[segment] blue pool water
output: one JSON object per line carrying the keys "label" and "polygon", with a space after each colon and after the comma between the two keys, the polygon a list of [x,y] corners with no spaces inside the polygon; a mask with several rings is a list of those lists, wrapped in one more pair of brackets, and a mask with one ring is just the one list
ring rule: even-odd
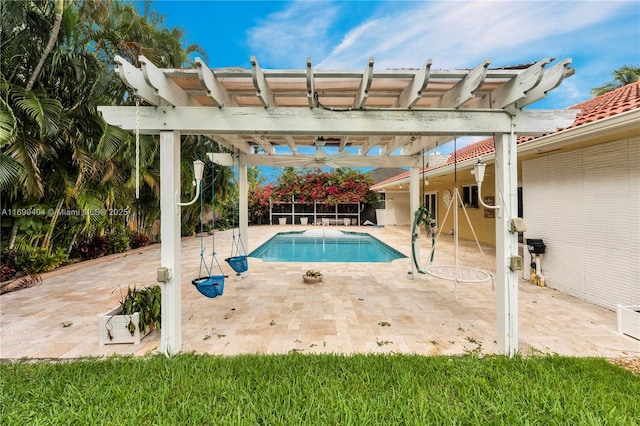
{"label": "blue pool water", "polygon": [[259,258],[266,262],[390,262],[396,259],[407,257],[369,234],[363,233],[316,229],[308,231],[278,233],[273,237],[249,254],[249,256]]}

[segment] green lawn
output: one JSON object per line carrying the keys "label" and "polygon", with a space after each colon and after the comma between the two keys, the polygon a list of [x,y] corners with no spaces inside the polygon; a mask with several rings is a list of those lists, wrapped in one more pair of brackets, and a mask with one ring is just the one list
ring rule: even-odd
{"label": "green lawn", "polygon": [[333,425],[515,424],[566,425],[587,424],[640,425],[640,377],[602,359],[558,357],[514,357],[490,356],[480,359],[471,355],[453,357],[394,355],[305,355],[295,353],[287,355],[260,356],[256,355],[228,357],[182,354],[169,358],[159,355],[143,358],[121,357],[49,362],[0,362],[1,405],[0,425],[69,424],[148,425],[152,424]]}

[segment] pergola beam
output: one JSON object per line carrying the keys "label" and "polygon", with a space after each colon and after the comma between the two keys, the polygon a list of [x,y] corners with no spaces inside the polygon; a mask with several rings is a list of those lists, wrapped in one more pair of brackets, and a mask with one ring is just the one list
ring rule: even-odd
{"label": "pergola beam", "polygon": [[415,74],[412,79],[410,84],[405,87],[398,97],[397,101],[395,102],[394,107],[403,108],[411,108],[421,99],[423,90],[425,89],[429,81],[432,62],[429,58]]}
{"label": "pergola beam", "polygon": [[572,62],[571,58],[568,58],[555,65],[548,69],[546,69],[539,84],[527,92],[526,98],[516,102],[516,108],[522,108],[546,97],[547,93],[555,88],[568,76],[572,74],[574,70],[569,68],[569,66]]}
{"label": "pergola beam", "polygon": [[[348,155],[337,158],[332,158],[329,155],[325,163],[333,163],[340,167],[417,167],[421,165],[421,161],[420,156],[397,155],[389,156],[372,156]],[[313,163],[323,167],[323,161],[318,161],[317,158],[311,155],[280,155],[276,154],[272,155],[262,154],[242,154],[240,158],[240,163],[249,166],[297,167],[306,167]]]}
{"label": "pergola beam", "polygon": [[219,134],[212,134],[214,135],[209,135],[210,137],[227,148],[233,151],[238,151],[244,153],[252,153],[252,146],[239,136],[238,135],[230,134],[221,135]]}
{"label": "pergola beam", "polygon": [[250,60],[252,68],[252,78],[254,86],[256,90],[256,95],[260,100],[265,109],[271,106],[276,106],[275,99],[266,79],[264,74],[255,56],[252,56]]}
{"label": "pergola beam", "polygon": [[[484,84],[486,77],[488,68],[491,60],[487,59],[474,69],[466,76],[459,81],[455,86],[448,91],[444,93],[442,97],[438,100],[437,106],[444,108],[458,108],[468,102],[475,97],[477,90]],[[451,138],[447,136],[432,136],[428,138],[422,138],[422,146],[437,146],[449,141]],[[414,151],[409,147],[409,151]]]}
{"label": "pergola beam", "polygon": [[345,151],[344,150],[347,145],[349,140],[349,136],[344,136],[340,138],[339,147],[339,152]]}
{"label": "pergola beam", "polygon": [[382,137],[383,136],[371,136],[367,138],[367,139],[362,145],[360,151],[360,155],[367,155],[371,149],[376,146]]}
{"label": "pergola beam", "polygon": [[369,95],[369,91],[372,83],[373,75],[374,58],[369,58],[368,64],[363,73],[359,88],[356,94],[353,106],[356,109],[362,109],[364,106]]}
{"label": "pergola beam", "polygon": [[463,105],[474,97],[477,90],[481,87],[485,80],[488,67],[490,63],[490,59],[486,59],[477,67],[471,71],[468,75],[463,78],[451,89],[445,93],[443,95],[438,101],[436,107],[441,108],[457,108]]}
{"label": "pergola beam", "polygon": [[477,104],[472,107],[491,108],[509,108],[511,111],[515,109],[514,104],[527,98],[527,93],[541,82],[544,72],[544,68],[552,59],[546,58],[532,65],[517,76],[487,95]]}
{"label": "pergola beam", "polygon": [[397,149],[411,142],[411,136],[394,136],[393,139],[381,148],[381,155],[388,155]]}
{"label": "pergola beam", "polygon": [[307,98],[310,108],[314,108],[314,101],[315,103],[314,96],[315,91],[314,84],[314,74],[311,57],[308,57],[306,63],[307,67],[306,68],[306,76],[307,94]]}
{"label": "pergola beam", "polygon": [[237,106],[228,92],[223,86],[209,67],[198,57],[196,60],[196,69],[197,69],[200,82],[206,87],[208,96],[212,98],[219,107],[230,106]]}
{"label": "pergola beam", "polygon": [[275,153],[275,149],[272,143],[263,136],[259,136],[255,135],[252,139],[257,144],[268,154],[273,154]]}
{"label": "pergola beam", "polygon": [[135,91],[136,95],[152,105],[160,105],[162,102],[161,98],[158,96],[155,89],[147,84],[141,70],[132,65],[125,59],[117,55],[113,58],[117,65],[116,65],[115,69],[124,83]]}
{"label": "pergola beam", "polygon": [[[292,108],[231,107],[227,108],[197,107],[141,107],[139,113],[139,129],[141,134],[155,134],[167,130],[177,130],[184,134],[225,134],[313,136],[410,136],[461,135],[482,136],[509,131],[512,117],[504,110],[451,110],[447,109],[401,110],[354,110],[337,113],[322,109]],[[549,111],[541,110],[524,110],[514,117],[519,135],[538,135],[566,127],[572,123],[577,114],[576,110]],[[121,107],[101,106],[99,110],[108,123],[128,130],[136,130],[136,107],[119,106]]]}
{"label": "pergola beam", "polygon": [[297,146],[294,139],[291,135],[284,135],[283,137],[288,146],[293,154],[295,154],[297,151]]}
{"label": "pergola beam", "polygon": [[192,99],[190,95],[174,82],[165,76],[164,72],[158,68],[147,58],[141,55],[139,59],[145,82],[154,89],[156,94],[168,104],[175,106],[196,106],[200,105],[196,101]]}

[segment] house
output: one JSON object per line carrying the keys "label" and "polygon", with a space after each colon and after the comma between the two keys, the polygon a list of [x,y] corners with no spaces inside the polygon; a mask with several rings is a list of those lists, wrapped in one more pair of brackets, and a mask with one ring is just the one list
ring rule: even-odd
{"label": "house", "polygon": [[[524,218],[527,229],[523,236],[524,276],[529,277],[531,258],[526,246],[526,239],[541,239],[547,249],[541,256],[542,271],[547,286],[609,309],[615,309],[616,304],[640,305],[640,81],[570,107],[581,111],[571,126],[540,137],[518,138],[518,216]],[[489,138],[455,151],[443,165],[427,166],[421,171],[424,202],[437,221],[437,226],[448,232],[454,229],[453,214],[444,219],[452,193],[458,192],[462,201],[454,205],[464,204],[479,240],[495,245],[495,228],[494,211],[483,207],[478,201],[478,195],[489,205],[501,198],[496,195],[493,166],[494,150],[493,139]],[[387,225],[407,225],[412,219],[409,204],[409,171],[376,184],[372,189],[385,193]],[[487,173],[479,195],[474,177],[470,172],[479,159],[487,164]],[[470,228],[462,218],[456,231],[461,238],[473,238]]]}

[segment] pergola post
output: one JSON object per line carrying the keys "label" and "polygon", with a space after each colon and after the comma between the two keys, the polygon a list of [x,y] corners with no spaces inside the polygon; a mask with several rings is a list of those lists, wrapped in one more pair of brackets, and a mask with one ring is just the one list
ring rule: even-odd
{"label": "pergola post", "polygon": [[[418,167],[410,167],[410,176],[409,187],[411,220],[414,220],[413,216],[420,206],[420,192],[419,169]],[[418,229],[415,240],[411,236],[416,259],[420,259],[420,229]],[[416,277],[418,273],[416,266],[412,260],[411,262],[411,276]]]}
{"label": "pergola post", "polygon": [[238,165],[239,179],[238,187],[239,199],[239,235],[241,247],[243,247],[247,252],[243,254],[248,254],[248,226],[249,221],[248,208],[248,189],[247,166],[242,164]]}
{"label": "pergola post", "polygon": [[496,200],[501,207],[496,218],[496,262],[497,284],[496,299],[497,307],[497,344],[499,352],[511,357],[518,351],[518,270],[511,269],[511,259],[518,255],[518,249],[517,232],[511,232],[511,219],[517,216],[517,158],[516,137],[514,133],[503,133],[495,135],[495,165],[496,175],[495,186]]}
{"label": "pergola post", "polygon": [[182,339],[181,324],[181,210],[178,205],[180,194],[180,133],[176,131],[161,131],[160,136],[160,171],[161,243],[161,267],[168,269],[168,275],[162,285],[162,311],[160,351],[167,355],[175,354],[181,350]]}

